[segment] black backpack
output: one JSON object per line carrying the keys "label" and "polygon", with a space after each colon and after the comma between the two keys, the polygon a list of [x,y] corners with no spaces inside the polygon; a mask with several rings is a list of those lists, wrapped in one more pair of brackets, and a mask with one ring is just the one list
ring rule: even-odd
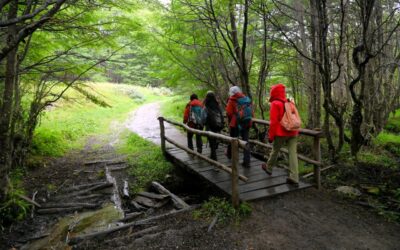
{"label": "black backpack", "polygon": [[206,113],[207,117],[206,120],[206,124],[213,130],[217,131],[221,131],[224,127],[224,118],[222,112],[219,108],[215,110],[216,109],[213,109],[205,108]]}

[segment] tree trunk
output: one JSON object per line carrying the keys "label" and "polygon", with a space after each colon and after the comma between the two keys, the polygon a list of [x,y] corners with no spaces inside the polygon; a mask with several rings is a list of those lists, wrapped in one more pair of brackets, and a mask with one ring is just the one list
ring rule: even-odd
{"label": "tree trunk", "polygon": [[[10,128],[13,115],[14,93],[14,88],[17,72],[17,52],[18,48],[14,48],[7,54],[4,84],[3,100],[0,112],[0,183],[0,200],[4,199],[3,195],[5,194],[7,185],[7,179],[8,173],[12,166],[13,139],[11,136],[11,132]],[[14,24],[7,27],[7,43],[11,44],[15,41],[17,32],[17,26]],[[18,1],[13,1],[10,5],[8,16],[8,20],[17,17]]]}

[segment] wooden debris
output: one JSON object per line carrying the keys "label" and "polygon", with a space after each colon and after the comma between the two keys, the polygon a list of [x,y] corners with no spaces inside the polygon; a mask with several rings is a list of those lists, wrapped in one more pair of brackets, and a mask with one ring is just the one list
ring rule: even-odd
{"label": "wooden debris", "polygon": [[[116,171],[123,170],[129,167],[127,164],[126,166],[120,167],[109,167],[109,170],[112,171]],[[109,165],[108,163],[107,165]]]}
{"label": "wooden debris", "polygon": [[179,210],[175,210],[167,213],[152,217],[137,221],[129,223],[119,226],[105,230],[93,233],[91,233],[84,235],[72,237],[69,242],[71,244],[75,244],[83,240],[89,239],[97,237],[106,235],[110,233],[122,230],[141,225],[146,225],[151,223],[151,222],[181,213],[185,212],[190,211],[200,206],[198,205],[194,205],[196,206],[192,206]]}
{"label": "wooden debris", "polygon": [[207,232],[211,232],[212,229],[215,225],[218,220],[218,213],[213,219],[211,223],[208,228]]}
{"label": "wooden debris", "polygon": [[152,185],[156,190],[162,194],[169,195],[171,198],[174,204],[174,205],[177,209],[181,209],[185,208],[190,207],[187,203],[177,196],[168,190],[159,183],[153,180]]}
{"label": "wooden debris", "polygon": [[126,163],[126,161],[118,159],[117,160],[115,159],[112,159],[108,160],[102,160],[90,161],[83,164],[87,166],[90,165],[104,164],[109,165],[115,165],[119,164]]}
{"label": "wooden debris", "polygon": [[77,196],[88,193],[92,191],[100,190],[114,186],[113,185],[113,183],[105,182],[106,183],[99,184],[91,187],[74,193],[69,193],[71,194],[66,195],[66,197]]}
{"label": "wooden debris", "polygon": [[147,209],[136,202],[137,201],[132,200],[131,202],[131,206],[132,204],[136,210],[145,210]]}
{"label": "wooden debris", "polygon": [[153,199],[161,200],[165,200],[164,199],[169,197],[169,195],[158,194],[150,192],[148,192],[142,191],[144,192],[139,192],[138,195],[141,196]]}
{"label": "wooden debris", "polygon": [[[32,201],[35,201],[35,198],[38,192],[39,191],[35,191],[32,196]],[[33,207],[31,211],[31,218],[33,218],[35,209],[35,207]]]}
{"label": "wooden debris", "polygon": [[84,207],[80,206],[81,207],[77,207],[59,208],[54,208],[38,209],[37,212],[39,214],[49,214],[60,213],[71,212],[80,211],[84,209]]}
{"label": "wooden debris", "polygon": [[35,206],[40,208],[42,206],[36,202],[28,197],[24,196],[26,195],[18,194],[18,198],[19,197],[24,200]]}
{"label": "wooden debris", "polygon": [[58,193],[58,192],[69,180],[68,179],[66,180],[56,189],[54,193]]}
{"label": "wooden debris", "polygon": [[147,207],[153,207],[155,206],[155,202],[153,200],[146,197],[141,196],[137,196],[134,200],[135,201],[141,205],[143,205]]}
{"label": "wooden debris", "polygon": [[83,196],[79,196],[75,197],[75,199],[80,200],[87,200],[95,198],[103,197],[105,195],[101,194],[91,194],[89,195]]}
{"label": "wooden debris", "polygon": [[91,208],[95,208],[99,206],[100,206],[100,204],[88,203],[47,203],[42,205],[42,208],[61,208],[76,207]]}
{"label": "wooden debris", "polygon": [[128,181],[125,180],[124,182],[123,193],[123,197],[128,198],[130,197],[129,192],[129,186]]}
{"label": "wooden debris", "polygon": [[98,185],[108,183],[106,182],[95,182],[97,183],[92,183],[79,185],[73,186],[70,187],[65,189],[64,191],[67,192],[76,191],[84,189]]}
{"label": "wooden debris", "polygon": [[[334,164],[332,165],[331,165],[321,169],[320,172],[325,171],[337,165]],[[306,178],[313,176],[314,174],[314,172],[313,172],[306,174],[301,177]]]}
{"label": "wooden debris", "polygon": [[104,243],[111,243],[116,241],[120,242],[124,242],[127,240],[129,240],[142,237],[142,236],[156,232],[160,228],[157,226],[152,226],[137,232],[128,234],[128,235],[112,239],[104,241],[106,242]]}
{"label": "wooden debris", "polygon": [[121,222],[125,222],[130,220],[135,219],[145,214],[143,213],[145,212],[136,212],[132,213],[126,214],[124,218],[119,221]]}

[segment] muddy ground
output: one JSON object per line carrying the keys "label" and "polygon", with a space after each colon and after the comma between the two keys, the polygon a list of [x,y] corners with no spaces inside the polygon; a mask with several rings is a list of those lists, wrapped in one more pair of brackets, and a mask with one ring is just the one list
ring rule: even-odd
{"label": "muddy ground", "polygon": [[[252,202],[252,215],[238,224],[223,225],[218,224],[208,233],[208,228],[211,221],[193,218],[192,211],[169,216],[145,225],[133,227],[93,239],[82,241],[72,247],[75,249],[400,249],[400,225],[386,221],[375,213],[364,208],[353,204],[351,200],[343,198],[333,191],[323,189],[318,191],[312,188],[273,198]],[[117,135],[110,138],[90,138],[85,148],[80,151],[71,152],[67,156],[49,161],[45,167],[37,168],[29,172],[25,185],[31,198],[34,191],[38,191],[36,199],[39,203],[45,203],[60,194],[65,187],[91,182],[105,181],[105,176],[101,171],[107,163],[88,165],[84,164],[91,161],[122,162],[125,156],[117,155],[113,146],[117,143]],[[13,225],[0,236],[0,249],[20,248],[27,239],[44,233],[62,217],[70,215],[66,214],[38,215]],[[149,107],[144,106],[136,112],[142,115],[133,116],[124,126],[114,124],[117,132],[125,126],[135,129],[135,121],[142,119],[155,119],[158,113],[142,112]],[[157,141],[156,128],[147,129],[152,133],[148,138]],[[111,193],[97,202],[113,202]],[[195,177],[187,175],[189,182],[201,183]],[[119,171],[115,178],[123,178],[127,174]],[[181,190],[197,192],[196,190],[182,187]],[[200,200],[192,200],[189,204],[198,203]],[[123,162],[114,167],[125,167]],[[140,134],[144,131],[135,131],[146,138],[146,134]],[[189,195],[196,196],[196,192]],[[155,216],[157,212],[148,216]],[[50,244],[46,249],[51,249]]]}

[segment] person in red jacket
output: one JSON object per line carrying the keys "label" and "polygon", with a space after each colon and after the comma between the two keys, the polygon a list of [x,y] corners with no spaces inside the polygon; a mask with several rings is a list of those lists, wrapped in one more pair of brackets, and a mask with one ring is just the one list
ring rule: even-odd
{"label": "person in red jacket", "polygon": [[[184,113],[184,118],[183,122],[189,126],[190,127],[196,129],[203,130],[203,126],[199,120],[201,120],[201,113],[197,113],[196,111],[202,112],[201,111],[203,107],[203,106],[202,102],[198,100],[198,98],[196,94],[192,94],[190,97],[190,101],[189,102],[186,106]],[[202,140],[201,135],[196,134],[196,143],[197,151],[198,153],[202,153]],[[187,137],[188,147],[193,150],[193,133],[192,133],[188,131],[187,133]],[[196,121],[196,117],[197,119],[199,121]],[[190,113],[192,112],[193,114]],[[195,117],[190,117],[193,116]]]}
{"label": "person in red jacket", "polygon": [[[238,86],[234,86],[230,88],[229,93],[230,96],[225,110],[228,118],[229,128],[229,132],[231,137],[237,137],[241,136],[242,140],[248,141],[249,137],[249,132],[251,125],[251,121],[244,126],[239,126],[237,119],[237,103],[239,99],[247,97],[241,92],[241,90]],[[243,163],[243,167],[250,167],[250,152],[247,148],[245,151],[244,149]],[[231,158],[231,146],[229,143],[227,151],[227,154],[226,154],[229,159]]]}
{"label": "person in red jacket", "polygon": [[289,154],[289,176],[287,179],[287,183],[298,185],[299,180],[298,171],[297,144],[297,139],[298,131],[287,131],[280,123],[285,111],[284,104],[287,100],[286,96],[285,87],[283,84],[277,84],[272,86],[270,92],[270,125],[268,139],[270,143],[273,143],[273,148],[268,160],[266,164],[262,164],[262,169],[270,175],[272,174],[272,169],[275,164],[280,150],[282,146],[286,143],[288,148]]}

